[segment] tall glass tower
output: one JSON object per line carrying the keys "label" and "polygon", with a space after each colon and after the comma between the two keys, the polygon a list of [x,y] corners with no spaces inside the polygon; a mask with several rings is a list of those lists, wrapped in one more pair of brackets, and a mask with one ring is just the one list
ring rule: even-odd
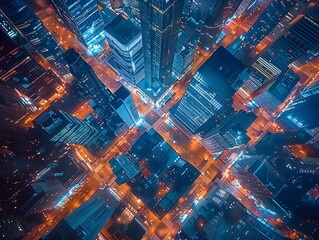
{"label": "tall glass tower", "polygon": [[21,47],[22,44],[29,52],[33,54],[34,49],[39,53],[49,62],[62,74],[68,73],[67,69],[59,64],[58,60],[62,56],[63,52],[55,40],[36,15],[30,7],[25,0],[16,0],[8,1],[0,0],[0,28],[17,44]]}
{"label": "tall glass tower", "polygon": [[58,13],[69,30],[73,32],[77,36],[80,41],[88,47],[95,45],[98,41],[102,39],[104,34],[103,31],[104,23],[101,15],[98,8],[96,0],[74,0],[70,1],[64,0],[53,0],[54,5]]}
{"label": "tall glass tower", "polygon": [[172,67],[176,46],[178,31],[180,29],[183,5],[184,5],[184,0],[139,0],[139,5],[141,17],[141,27],[144,51],[145,73],[145,83],[147,88],[157,91],[161,86],[168,87],[171,81]]}

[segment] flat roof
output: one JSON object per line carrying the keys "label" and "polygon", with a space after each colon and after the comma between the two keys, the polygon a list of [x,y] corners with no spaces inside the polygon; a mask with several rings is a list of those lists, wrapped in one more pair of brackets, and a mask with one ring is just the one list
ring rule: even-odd
{"label": "flat roof", "polygon": [[216,51],[200,68],[197,72],[204,78],[206,83],[213,89],[225,97],[229,98],[231,99],[235,91],[231,86],[231,84],[244,69],[246,68],[244,64],[235,57],[224,48],[220,46]]}
{"label": "flat roof", "polygon": [[141,33],[137,26],[129,20],[126,20],[123,16],[119,15],[114,19],[109,23],[109,24],[105,26],[104,30],[110,35],[123,45],[127,45],[135,39]]}

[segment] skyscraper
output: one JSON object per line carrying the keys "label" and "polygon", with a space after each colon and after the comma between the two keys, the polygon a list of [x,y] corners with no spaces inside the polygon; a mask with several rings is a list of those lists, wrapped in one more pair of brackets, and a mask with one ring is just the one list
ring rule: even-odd
{"label": "skyscraper", "polygon": [[318,9],[312,9],[304,16],[297,21],[288,31],[288,32],[278,39],[269,49],[265,51],[261,57],[274,66],[281,70],[281,71],[287,68],[287,66],[295,62],[298,67],[306,63],[312,59],[319,55],[319,41],[318,43],[319,35],[319,6]]}
{"label": "skyscraper", "polygon": [[194,59],[194,54],[196,50],[197,41],[195,41],[183,30],[179,31],[179,35],[177,43],[177,49],[174,56],[173,67],[173,75],[178,79],[179,79],[191,69],[192,63]]}
{"label": "skyscraper", "polygon": [[99,131],[94,127],[85,121],[72,116],[67,113],[63,111],[54,110],[50,110],[45,112],[35,119],[35,123],[49,138],[52,142],[63,143],[70,143],[75,144],[86,145],[91,143],[95,141],[99,136]]}
{"label": "skyscraper", "polygon": [[317,79],[314,83],[304,88],[301,92],[301,96],[305,97],[310,96],[316,94],[318,94],[319,92],[319,79]]}
{"label": "skyscraper", "polygon": [[[9,1],[1,0],[0,5],[2,12],[0,15],[0,28],[11,38],[18,44],[24,44],[21,41],[21,37],[26,39],[28,43],[57,69],[61,73],[66,75],[67,71],[58,61],[61,56],[62,56],[63,52],[49,32],[44,26],[40,20],[35,14],[25,0],[17,0]],[[31,51],[29,46],[22,46]],[[17,34],[20,35],[18,38]],[[15,29],[14,31],[13,26]]]}
{"label": "skyscraper", "polygon": [[192,18],[190,19],[196,22],[194,23],[200,24],[201,27],[203,27],[205,21],[211,5],[213,1],[214,0],[198,0],[194,1],[190,1],[190,7],[189,11],[188,18]]}
{"label": "skyscraper", "polygon": [[142,43],[142,36],[140,31],[137,26],[133,24],[130,20],[126,20],[123,16],[119,15],[113,20],[104,28],[107,40],[111,50],[116,66],[118,72],[122,78],[130,83],[135,85],[144,79],[144,60],[143,56]]}
{"label": "skyscraper", "polygon": [[226,150],[231,148],[238,147],[249,142],[250,138],[247,136],[246,131],[247,129],[257,117],[252,113],[247,113],[242,111],[232,115],[221,121],[219,126],[208,132],[203,138],[203,144],[209,151],[214,152],[218,152]]}
{"label": "skyscraper", "polygon": [[275,109],[277,107],[281,104],[282,104],[292,91],[293,90],[300,79],[298,75],[294,72],[291,70],[287,70],[289,71],[285,72],[278,76],[278,77],[274,82],[264,89],[264,91],[260,94],[256,96],[253,100],[257,105],[265,110]]}
{"label": "skyscraper", "polygon": [[99,11],[96,0],[74,0],[70,1],[66,0],[53,0],[54,5],[57,11],[64,23],[68,28],[68,29],[74,33],[83,44],[87,47],[91,47],[95,45],[99,40],[103,39],[104,35],[103,31],[104,23],[100,12]]}
{"label": "skyscraper", "polygon": [[[256,53],[260,52],[267,48],[281,36],[292,24],[299,15],[304,13],[311,0],[298,0],[294,1],[286,0],[282,1],[276,0],[266,4],[268,6],[249,29],[247,33],[244,34],[242,43],[235,56],[250,64],[252,59],[255,61]],[[258,61],[254,62],[254,67],[268,78],[270,79],[276,75],[279,70],[271,66],[263,59],[258,58]],[[256,15],[255,13],[250,15]]]}
{"label": "skyscraper", "polygon": [[110,103],[113,108],[118,114],[129,128],[130,128],[137,124],[140,119],[136,106],[132,97],[132,96],[128,90],[126,90],[123,86],[112,95],[112,99]]}
{"label": "skyscraper", "polygon": [[14,201],[14,205],[24,214],[36,213],[40,213],[45,210],[52,209],[57,202],[60,197],[67,191],[61,184],[58,180],[47,180],[49,181],[38,182],[34,182],[27,185],[23,190],[18,192],[16,197],[16,201]]}
{"label": "skyscraper", "polygon": [[117,184],[122,184],[129,181],[130,180],[135,177],[140,173],[142,169],[138,162],[133,156],[132,154],[127,154],[123,155],[117,156],[113,158],[109,162],[113,169],[112,168],[113,173],[117,176],[116,180]]}
{"label": "skyscraper", "polygon": [[293,1],[289,0],[273,0],[275,1],[271,1],[269,5],[266,9],[259,17],[257,20],[249,30],[247,33],[245,40],[247,43],[248,47],[253,47],[257,45],[264,37],[268,35],[271,31],[280,21],[287,14],[289,10],[293,5]]}
{"label": "skyscraper", "polygon": [[86,96],[92,98],[96,105],[102,108],[107,107],[110,99],[111,93],[100,80],[99,80],[94,71],[88,63],[84,61],[84,60],[74,49],[70,49],[65,52],[64,56],[63,56],[66,61],[70,67],[71,72],[75,77],[75,83],[81,90]]}
{"label": "skyscraper", "polygon": [[72,239],[78,239],[87,240],[94,239],[96,237],[115,210],[119,203],[119,200],[113,196],[111,191],[107,188],[103,190],[98,190],[91,198],[76,209],[70,214],[61,220],[59,224],[48,234],[44,236],[44,239],[49,240],[54,240],[59,239],[63,240]]}
{"label": "skyscraper", "polygon": [[206,19],[203,30],[202,30],[200,39],[200,43],[205,49],[210,50],[215,43],[216,43],[224,25],[228,19],[232,17],[239,5],[241,1],[242,0],[225,0],[223,1],[213,0],[211,5],[209,9],[209,12]]}
{"label": "skyscraper", "polygon": [[48,101],[57,91],[61,86],[57,77],[48,71],[47,72],[33,59],[25,51],[20,48],[7,36],[0,29],[0,40],[1,38],[0,47],[0,82],[5,83],[9,87],[18,91],[22,97],[23,95],[26,102],[31,108],[34,101],[38,106],[45,105]]}
{"label": "skyscraper", "polygon": [[304,97],[297,98],[286,108],[276,120],[276,122],[280,125],[286,130],[302,129],[307,130],[319,127],[319,124],[317,118],[317,109],[319,105],[319,93],[315,93],[315,94]]}
{"label": "skyscraper", "polygon": [[245,99],[249,97],[253,92],[262,86],[266,81],[266,79],[256,72],[255,72],[248,68],[246,68],[238,77],[239,80],[238,81],[239,83],[242,82],[242,84],[239,89],[238,93],[241,97]]}
{"label": "skyscraper", "polygon": [[184,0],[140,0],[139,2],[140,12],[142,16],[141,19],[141,25],[144,53],[145,77],[145,84],[147,88],[151,89],[156,93],[162,86],[166,87],[170,86],[173,60],[176,47],[177,37],[178,31],[180,27]]}
{"label": "skyscraper", "polygon": [[225,113],[231,110],[232,97],[235,91],[231,86],[232,83],[245,68],[243,64],[222,47],[220,47],[201,67],[194,76],[192,80],[180,102],[175,105],[171,110],[172,116],[185,126],[193,133],[197,133],[204,124],[212,126],[222,118],[224,118]]}

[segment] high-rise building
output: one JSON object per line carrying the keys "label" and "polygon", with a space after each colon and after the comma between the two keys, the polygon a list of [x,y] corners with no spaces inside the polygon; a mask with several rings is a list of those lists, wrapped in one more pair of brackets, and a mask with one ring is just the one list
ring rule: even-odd
{"label": "high-rise building", "polygon": [[242,84],[237,92],[242,98],[246,99],[251,96],[252,93],[259,88],[265,83],[266,83],[266,79],[256,72],[255,72],[248,68],[247,68],[238,76],[238,80],[236,82],[239,83],[235,85],[239,86],[241,82]]}
{"label": "high-rise building", "polygon": [[305,97],[310,96],[316,94],[318,94],[319,92],[319,79],[317,79],[314,83],[306,87],[302,90],[300,94],[301,94],[302,97]]}
{"label": "high-rise building", "polygon": [[190,3],[190,7],[189,11],[188,18],[192,18],[190,19],[196,22],[194,23],[200,24],[202,28],[205,21],[211,5],[213,1],[214,0],[197,0],[195,1],[189,1]]}
{"label": "high-rise building", "polygon": [[319,93],[317,93],[312,95],[295,99],[281,114],[276,120],[277,124],[278,123],[286,130],[302,129],[307,130],[319,127],[319,124],[317,120],[317,109],[319,105]]}
{"label": "high-rise building", "polygon": [[252,47],[257,46],[260,41],[271,32],[271,31],[284,17],[288,12],[289,10],[293,5],[293,1],[289,0],[273,0],[275,1],[271,1],[269,5],[266,9],[259,17],[257,20],[249,30],[247,33],[245,40],[247,43],[248,47]]}
{"label": "high-rise building", "polygon": [[312,136],[304,130],[302,129],[297,129],[299,130],[289,131],[274,134],[269,132],[255,145],[255,149],[259,152],[263,154],[267,153],[268,154],[275,154],[281,151],[282,151],[283,146],[293,145],[300,144],[304,144],[311,140]]}
{"label": "high-rise building", "polygon": [[112,95],[112,99],[110,103],[112,107],[118,114],[129,128],[133,127],[135,125],[139,122],[140,118],[140,117],[133,99],[132,96],[128,90],[126,90],[123,86]]}
{"label": "high-rise building", "polygon": [[181,24],[182,12],[184,0],[139,0],[140,13],[142,14],[141,21],[141,27],[143,43],[144,53],[145,79],[145,86],[156,94],[162,86],[169,87],[171,83],[171,79],[173,60],[176,47],[178,31],[179,31]]}
{"label": "high-rise building", "polygon": [[270,164],[271,161],[275,162],[277,158],[270,156],[266,156],[268,157],[264,157],[263,161],[256,160],[249,168],[249,172],[253,174],[271,193],[273,197],[275,197],[283,190],[286,185],[284,181],[285,180],[280,177],[280,175],[276,169]]}
{"label": "high-rise building", "polygon": [[[25,38],[29,44],[59,71],[63,75],[68,73],[68,70],[58,62],[59,58],[62,56],[63,52],[62,50],[50,33],[45,27],[27,3],[26,0],[18,0],[8,1],[2,0],[0,3],[1,10],[0,15],[0,28],[13,40],[21,47],[25,47],[27,49],[32,53],[32,51],[21,38]],[[25,46],[21,46],[22,43]]]}
{"label": "high-rise building", "polygon": [[113,169],[112,168],[113,173],[117,176],[116,182],[119,184],[123,184],[123,183],[127,182],[138,175],[141,171],[142,169],[138,162],[138,160],[134,158],[132,154],[126,154],[124,155],[116,156],[109,162]]}
{"label": "high-rise building", "polygon": [[142,46],[142,36],[140,31],[137,26],[130,21],[126,19],[123,16],[119,15],[113,20],[104,28],[107,40],[109,44],[115,63],[117,70],[119,74],[122,78],[130,83],[135,85],[139,83],[144,77],[144,60]]}
{"label": "high-rise building", "polygon": [[66,61],[70,67],[71,72],[75,77],[75,83],[81,90],[86,96],[92,98],[96,105],[102,108],[108,106],[109,98],[110,100],[111,93],[101,81],[99,80],[91,66],[73,49],[69,49],[63,56]]}
{"label": "high-rise building", "polygon": [[224,25],[227,21],[228,19],[232,17],[239,5],[241,1],[242,0],[227,0],[223,1],[213,0],[211,5],[210,6],[208,15],[205,22],[204,27],[201,33],[200,39],[200,43],[205,49],[210,50],[214,44],[215,44],[218,39]]}
{"label": "high-rise building", "polygon": [[236,10],[235,15],[236,17],[240,16],[244,14],[246,10],[254,4],[256,3],[252,0],[243,0],[240,4]]}
{"label": "high-rise building", "polygon": [[268,81],[273,79],[281,73],[282,71],[278,68],[263,58],[262,57],[258,57],[256,61],[253,62],[252,67],[254,70],[258,72],[265,77]]}
{"label": "high-rise building", "polygon": [[232,97],[235,91],[231,86],[232,83],[245,68],[243,64],[222,47],[220,47],[201,67],[194,76],[190,84],[180,102],[175,105],[171,110],[171,113],[176,120],[181,123],[189,130],[193,133],[197,133],[204,124],[207,124],[212,126],[222,118],[224,118],[225,113],[231,109]]}
{"label": "high-rise building", "polygon": [[[291,27],[293,22],[302,14],[304,13],[310,3],[310,0],[300,0],[294,1],[286,0],[282,1],[277,0],[275,1],[271,1],[263,12],[245,34],[244,39],[235,56],[251,65],[251,60],[255,60],[256,53],[260,52],[267,48],[281,36],[287,29]],[[278,69],[271,66],[263,59],[258,58],[258,61],[254,62],[253,66],[268,78],[270,79],[275,76],[276,76]]]}
{"label": "high-rise building", "polygon": [[181,79],[181,77],[189,71],[192,65],[192,63],[194,59],[194,54],[196,50],[197,41],[192,40],[190,36],[188,36],[186,32],[182,30],[179,33],[179,35],[177,45],[177,49],[174,56],[173,67],[173,74],[177,79]]}
{"label": "high-rise building", "polygon": [[194,56],[198,42],[200,34],[203,28],[212,0],[200,0],[196,1],[189,1],[189,3],[185,3],[183,13],[184,14],[182,28],[179,32],[177,42],[176,51],[174,55],[173,66],[173,74],[177,79],[181,79],[190,69],[194,60]]}
{"label": "high-rise building", "polygon": [[16,45],[12,40],[1,31],[0,32],[0,40],[1,38],[0,47],[0,82],[5,83],[9,87],[18,91],[17,93],[21,95],[21,100],[25,102],[26,106],[28,105],[35,110],[41,105],[45,105],[48,101],[57,91],[61,86],[57,77],[50,72],[47,72],[34,60],[23,50]]}
{"label": "high-rise building", "polygon": [[219,152],[228,149],[241,146],[248,143],[250,139],[246,133],[247,129],[252,123],[256,119],[256,115],[252,113],[247,113],[243,111],[232,115],[221,121],[218,127],[213,129],[203,136],[203,141],[202,139],[204,145],[209,151],[214,152]]}
{"label": "high-rise building", "polygon": [[311,9],[306,15],[301,18],[289,29],[287,33],[282,36],[273,44],[265,51],[261,57],[271,64],[276,67],[282,71],[288,67],[291,64],[295,62],[295,65],[299,66],[304,64],[319,55],[319,44],[318,40],[319,36],[319,8],[317,9]]}
{"label": "high-rise building", "polygon": [[140,17],[139,0],[127,0],[126,2],[125,0],[124,11],[127,14],[131,20],[139,26],[140,26]]}
{"label": "high-rise building", "polygon": [[110,102],[112,99],[112,94],[109,90],[100,80],[95,73],[91,66],[73,49],[69,49],[64,55],[64,58],[69,65],[72,73],[75,76],[74,85],[78,88],[75,93],[80,95],[83,97],[92,99],[92,106],[99,117],[101,121],[99,121],[99,125],[103,126],[104,129],[112,130],[113,134],[119,132],[124,124],[124,123],[117,113],[110,104]]}
{"label": "high-rise building", "polygon": [[83,44],[87,47],[91,47],[104,38],[104,34],[103,30],[104,24],[101,14],[98,9],[97,0],[74,0],[70,1],[66,0],[53,0],[53,3],[56,9],[62,20],[69,30],[73,32]]}
{"label": "high-rise building", "polygon": [[298,75],[294,72],[292,70],[288,70],[288,71],[281,74],[278,77],[273,83],[268,85],[263,91],[263,92],[253,98],[254,103],[255,103],[260,107],[266,110],[274,109],[284,102],[285,100],[293,90],[300,79]]}
{"label": "high-rise building", "polygon": [[75,144],[86,145],[94,142],[100,135],[99,131],[89,123],[85,121],[72,116],[63,111],[53,110],[45,111],[45,112],[35,119],[34,123],[47,135],[52,142],[63,143],[70,143]]}
{"label": "high-rise building", "polygon": [[14,202],[14,206],[20,210],[24,214],[36,213],[40,213],[45,210],[52,209],[55,205],[58,200],[67,190],[56,180],[49,180],[49,181],[29,183],[23,190],[18,192],[16,198]]}
{"label": "high-rise building", "polygon": [[86,240],[95,239],[95,238],[109,219],[115,210],[119,203],[119,199],[115,197],[110,189],[107,188],[102,190],[98,190],[91,198],[76,209],[70,214],[61,220],[59,224],[49,233],[42,238],[46,240],[67,239],[79,239]]}

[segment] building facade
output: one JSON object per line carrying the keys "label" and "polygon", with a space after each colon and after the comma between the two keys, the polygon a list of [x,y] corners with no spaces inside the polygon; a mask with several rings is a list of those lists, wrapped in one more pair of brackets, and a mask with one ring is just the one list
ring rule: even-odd
{"label": "building facade", "polygon": [[139,122],[140,118],[140,117],[133,99],[132,96],[128,90],[127,90],[122,86],[121,88],[112,95],[112,99],[110,103],[112,107],[122,119],[129,128],[133,127],[134,126]]}
{"label": "building facade", "polygon": [[27,49],[30,54],[34,54],[34,50],[39,53],[63,75],[65,75],[69,73],[67,68],[64,67],[59,61],[59,60],[63,53],[63,51],[55,40],[39,19],[25,0],[15,0],[13,1],[1,1],[0,4],[1,9],[0,12],[0,28],[17,44],[21,47]]}
{"label": "building facade", "polygon": [[142,36],[140,31],[137,26],[133,24],[130,20],[126,20],[123,16],[119,15],[104,28],[106,37],[110,47],[112,55],[113,55],[117,70],[120,76],[126,81],[130,83],[135,85],[144,79],[144,61],[142,40]]}
{"label": "building facade", "polygon": [[93,46],[100,40],[104,38],[103,28],[104,24],[101,14],[98,9],[97,0],[74,0],[70,1],[66,0],[53,0],[53,3],[58,13],[62,20],[69,30],[73,32],[84,45],[89,48]]}
{"label": "building facade", "polygon": [[140,0],[139,3],[140,13],[144,13],[141,19],[141,27],[143,43],[144,53],[145,79],[145,84],[147,88],[156,92],[163,86],[165,87],[169,87],[171,83],[171,79],[173,60],[176,47],[177,37],[181,25],[182,11],[185,0],[162,0],[158,1],[152,0]]}
{"label": "building facade", "polygon": [[35,121],[35,123],[41,130],[47,134],[49,138],[52,142],[63,143],[67,143],[85,145],[89,144],[95,141],[99,136],[99,131],[94,127],[85,121],[72,116],[63,111],[53,110],[49,110],[40,115]]}
{"label": "building facade", "polygon": [[258,104],[257,105],[265,110],[275,109],[276,108],[286,100],[286,99],[295,87],[298,82],[300,79],[298,75],[294,72],[292,70],[288,70],[288,71],[279,75],[277,79],[271,84],[260,94],[253,98],[254,103]]}

